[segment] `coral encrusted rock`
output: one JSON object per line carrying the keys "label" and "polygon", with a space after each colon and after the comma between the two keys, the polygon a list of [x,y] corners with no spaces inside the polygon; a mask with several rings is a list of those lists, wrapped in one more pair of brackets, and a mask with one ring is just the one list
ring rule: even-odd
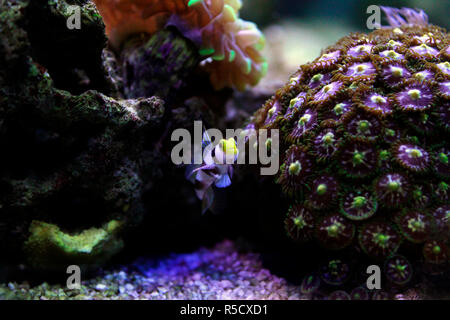
{"label": "coral encrusted rock", "polygon": [[[91,2],[80,7],[86,21],[86,30],[98,30],[87,34],[67,31],[65,13],[66,2],[51,3],[43,2],[36,7],[36,2],[9,1],[0,5],[0,123],[0,242],[2,262],[6,264],[27,261],[35,268],[54,269],[69,264],[99,264],[119,251],[122,246],[122,232],[139,223],[145,212],[141,199],[145,183],[143,177],[145,159],[152,158],[152,152],[144,151],[144,145],[160,138],[148,133],[159,126],[165,110],[164,101],[155,97],[127,100],[117,100],[92,89],[101,88],[107,91],[101,57],[102,50],[106,43],[103,24]],[[74,54],[75,62],[69,59],[65,63],[45,60],[47,52],[52,55],[70,56],[71,48],[58,43],[64,39],[61,35],[52,36],[53,40],[35,45],[33,41],[44,41],[30,30],[36,14],[48,18],[45,28],[68,32],[76,44],[84,40],[93,44],[83,56]],[[98,79],[79,84],[69,76],[86,69],[85,79]],[[53,73],[57,75],[58,81],[52,78]],[[91,17],[96,24],[86,17]]]}
{"label": "coral encrusted rock", "polygon": [[[291,206],[284,217],[286,232],[291,239],[298,242],[314,241],[324,249],[338,252],[343,249],[354,250],[375,261],[390,259],[386,264],[389,278],[398,283],[403,283],[410,279],[408,259],[422,263],[423,268],[434,273],[449,272],[449,200],[448,195],[449,173],[449,120],[450,106],[448,86],[450,82],[449,35],[446,30],[428,23],[426,15],[409,9],[385,9],[389,20],[399,22],[397,27],[384,27],[369,34],[355,33],[341,39],[334,45],[324,50],[316,60],[301,67],[291,78],[255,115],[252,122],[257,129],[280,129],[280,170],[276,179]],[[402,253],[406,258],[392,259],[396,253]]]}

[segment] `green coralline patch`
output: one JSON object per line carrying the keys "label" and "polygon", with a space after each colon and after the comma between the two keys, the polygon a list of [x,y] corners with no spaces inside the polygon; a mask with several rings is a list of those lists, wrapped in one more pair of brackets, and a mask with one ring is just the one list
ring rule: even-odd
{"label": "green coralline patch", "polygon": [[123,241],[117,236],[121,223],[113,219],[102,228],[91,228],[74,235],[64,232],[57,226],[39,221],[33,221],[30,226],[30,236],[24,244],[24,250],[27,254],[28,260],[31,265],[36,268],[62,268],[71,264],[76,264],[80,266],[87,265],[98,265],[103,263],[120,250],[123,246]]}

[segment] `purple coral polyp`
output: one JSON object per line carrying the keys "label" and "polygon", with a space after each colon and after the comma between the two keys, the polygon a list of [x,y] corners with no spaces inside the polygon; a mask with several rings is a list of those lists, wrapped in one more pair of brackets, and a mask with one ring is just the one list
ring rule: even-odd
{"label": "purple coral polyp", "polygon": [[279,182],[282,186],[284,191],[288,193],[292,193],[300,190],[303,186],[306,179],[311,173],[313,164],[311,160],[305,151],[301,148],[297,146],[292,146],[286,153],[286,160],[284,164],[284,170],[280,173]]}
{"label": "purple coral polyp", "polygon": [[400,108],[407,110],[424,110],[430,108],[433,101],[433,95],[432,90],[425,84],[421,83],[419,84],[415,84],[408,86],[402,91],[396,95],[396,98]]}
{"label": "purple coral polyp", "polygon": [[450,75],[450,64],[447,60],[447,62],[440,63],[436,65],[442,73],[443,73],[448,76]]}
{"label": "purple coral polyp", "polygon": [[411,77],[411,73],[403,66],[399,64],[392,64],[394,65],[389,65],[384,68],[383,67],[382,79],[389,85],[397,85],[399,84],[406,79],[410,78]]}
{"label": "purple coral polyp", "polygon": [[395,147],[396,159],[402,166],[410,170],[417,172],[421,172],[425,171],[428,167],[430,163],[430,159],[429,154],[426,150],[418,146],[411,144],[403,144],[401,143]]}
{"label": "purple coral polyp", "polygon": [[317,111],[316,111],[312,109],[307,109],[302,112],[300,112],[297,118],[297,122],[294,122],[294,127],[289,137],[295,140],[300,138],[302,137],[311,130],[317,125],[317,119],[318,115]]}
{"label": "purple coral polyp", "polygon": [[439,90],[441,95],[445,96],[446,98],[450,98],[450,81],[446,81],[448,82],[444,82],[439,85]]}
{"label": "purple coral polyp", "polygon": [[355,233],[355,226],[343,217],[337,214],[332,214],[322,219],[317,228],[317,236],[322,245],[328,248],[337,249],[341,249],[347,246],[351,243]]}
{"label": "purple coral polyp", "polygon": [[299,93],[294,99],[291,100],[284,117],[286,119],[291,119],[295,112],[296,112],[301,109],[304,104],[306,100],[306,93],[304,92]]}
{"label": "purple coral polyp", "polygon": [[408,181],[404,176],[398,173],[389,173],[382,176],[378,179],[375,184],[375,191],[377,195],[378,200],[385,206],[390,207],[397,207],[403,204],[407,199],[409,195]]}
{"label": "purple coral polyp", "polygon": [[371,44],[362,44],[350,48],[347,52],[348,55],[354,58],[365,56],[370,54],[373,47],[373,45]]}
{"label": "purple coral polyp", "polygon": [[365,220],[373,216],[377,209],[377,203],[375,198],[368,192],[350,192],[341,199],[341,213],[347,218],[351,220],[358,221]]}
{"label": "purple coral polyp", "polygon": [[410,262],[404,257],[399,255],[395,255],[387,259],[384,268],[386,276],[390,281],[398,285],[404,285],[410,281],[412,277],[413,273],[413,268]]}
{"label": "purple coral polyp", "polygon": [[347,71],[344,75],[351,77],[371,76],[375,74],[376,74],[376,70],[374,66],[371,62],[366,62],[362,63],[355,63],[349,66]]}
{"label": "purple coral polyp", "polygon": [[343,83],[339,81],[337,81],[329,84],[323,87],[314,97],[314,101],[317,102],[322,102],[326,100],[331,97],[335,96],[341,89],[343,87]]}
{"label": "purple coral polyp", "polygon": [[339,50],[337,50],[335,51],[323,54],[319,59],[318,61],[329,61],[334,63],[335,62],[339,59],[341,55],[341,51]]}
{"label": "purple coral polyp", "polygon": [[434,79],[435,75],[434,73],[429,70],[425,70],[427,69],[424,70],[416,73],[414,73],[413,77],[415,80],[422,81],[428,81]]}
{"label": "purple coral polyp", "polygon": [[315,179],[311,186],[312,191],[309,197],[308,201],[309,205],[316,209],[323,209],[332,206],[338,195],[338,185],[336,179],[331,176],[325,175],[319,177]]}
{"label": "purple coral polyp", "polygon": [[282,107],[281,103],[277,100],[275,100],[272,105],[270,109],[267,111],[267,115],[265,123],[266,126],[269,126],[273,124],[278,116],[281,112],[282,111]]}
{"label": "purple coral polyp", "polygon": [[386,50],[379,53],[380,56],[386,58],[390,60],[404,60],[405,56],[402,54],[398,53],[394,50]]}
{"label": "purple coral polyp", "polygon": [[312,89],[314,89],[324,84],[328,84],[331,79],[331,74],[329,73],[324,74],[318,73],[311,77],[311,78],[308,85]]}
{"label": "purple coral polyp", "polygon": [[400,245],[401,243],[401,236],[397,233],[393,227],[386,223],[380,222],[372,222],[365,225],[360,232],[358,240],[361,247],[368,255],[378,258],[387,257],[395,253]]}
{"label": "purple coral polyp", "polygon": [[364,101],[364,105],[368,107],[370,109],[374,111],[380,112],[382,114],[388,114],[392,112],[392,105],[389,99],[389,98],[386,97],[377,93],[373,93],[368,95]]}
{"label": "purple coral polyp", "polygon": [[338,149],[338,136],[335,129],[331,128],[326,129],[317,136],[314,141],[314,152],[317,157],[322,160],[325,160],[333,157]]}
{"label": "purple coral polyp", "polygon": [[[375,140],[381,133],[381,124],[379,120],[375,115],[365,111],[362,112],[358,111],[359,112],[349,113],[344,120],[345,126],[348,132],[352,137],[365,139],[368,140]],[[380,106],[378,107],[381,109],[375,109],[375,111],[380,111],[383,109],[384,113],[388,113],[388,108],[384,109]]]}
{"label": "purple coral polyp", "polygon": [[340,157],[340,161],[341,173],[347,176],[355,177],[364,177],[372,174],[377,167],[377,157],[376,152],[371,144],[356,140],[354,141],[349,141],[347,145],[343,147],[343,150]]}
{"label": "purple coral polyp", "polygon": [[295,205],[289,209],[288,215],[285,221],[285,227],[287,232],[291,238],[299,242],[304,242],[312,239],[315,228],[314,223],[315,219],[311,211],[304,207],[300,205]]}
{"label": "purple coral polyp", "polygon": [[423,57],[428,58],[436,58],[439,53],[439,51],[432,47],[431,47],[424,43],[420,44],[422,45],[415,46],[409,49],[413,52]]}
{"label": "purple coral polyp", "polygon": [[426,240],[430,233],[430,226],[431,226],[429,217],[425,214],[421,212],[417,211],[411,211],[400,214],[397,220],[397,224],[405,238],[412,242],[416,243],[420,243]]}

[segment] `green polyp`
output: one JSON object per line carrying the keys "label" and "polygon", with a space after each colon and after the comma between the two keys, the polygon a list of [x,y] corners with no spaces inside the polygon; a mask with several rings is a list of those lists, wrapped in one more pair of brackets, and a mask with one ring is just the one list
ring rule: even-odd
{"label": "green polyp", "polygon": [[395,135],[395,130],[391,129],[387,129],[386,131],[386,135],[390,137],[396,136]]}
{"label": "green polyp", "polygon": [[413,90],[409,90],[408,93],[409,97],[413,100],[417,100],[421,98],[421,93],[420,91],[416,89],[411,89]]}
{"label": "green polyp", "polygon": [[209,56],[215,53],[215,49],[213,48],[207,48],[203,49],[200,49],[199,54],[202,56]]}
{"label": "green polyp", "polygon": [[298,123],[299,126],[303,126],[310,121],[311,117],[311,115],[307,114],[305,114],[305,115],[301,117]]}
{"label": "green polyp", "polygon": [[338,267],[338,263],[341,261],[337,260],[334,260],[330,261],[328,265],[329,269],[334,270],[336,270]]}
{"label": "green polyp", "polygon": [[398,77],[402,77],[403,75],[403,69],[398,67],[394,67],[393,66],[392,71],[393,76]]}
{"label": "green polyp", "polygon": [[412,158],[420,158],[424,155],[423,154],[419,149],[417,149],[413,148],[415,149],[411,149],[408,151],[408,155]]}
{"label": "green polyp", "polygon": [[394,192],[399,190],[401,186],[401,184],[397,181],[390,181],[387,185],[389,191],[390,191]]}
{"label": "green polyp", "polygon": [[365,65],[359,65],[356,69],[357,72],[360,73],[364,72],[367,68],[367,66]]}
{"label": "green polyp", "polygon": [[332,89],[332,85],[328,85],[324,87],[323,88],[322,90],[326,93],[327,93]]}
{"label": "green polyp", "polygon": [[327,232],[329,236],[334,238],[335,237],[339,236],[340,227],[343,226],[340,223],[336,222],[330,226],[326,228]]}
{"label": "green polyp", "polygon": [[441,253],[441,247],[436,245],[436,247],[435,245],[432,249],[433,254],[437,255]]}
{"label": "green polyp", "polygon": [[390,58],[396,59],[399,55],[399,54],[392,50],[389,50],[386,55]]}
{"label": "green polyp", "polygon": [[268,138],[265,143],[267,149],[271,149],[272,143],[272,139],[270,138]]}
{"label": "green polyp", "polygon": [[448,163],[448,157],[445,153],[441,152],[438,156],[439,161],[442,163],[447,165]]}
{"label": "green polyp", "polygon": [[273,108],[269,109],[268,113],[270,117],[272,117],[276,110],[276,107],[271,107]]}
{"label": "green polyp", "polygon": [[362,120],[358,122],[358,131],[364,133],[368,132],[370,130],[370,126],[371,126],[369,121],[365,120]]}
{"label": "green polyp", "polygon": [[420,190],[418,189],[414,191],[413,194],[414,199],[421,199],[423,196],[423,192]]}
{"label": "green polyp", "polygon": [[314,75],[311,79],[312,82],[318,82],[322,80],[324,76],[321,74],[318,74]]}
{"label": "green polyp", "polygon": [[424,230],[425,228],[425,224],[422,220],[418,219],[410,219],[408,222],[408,228],[412,230],[413,232],[420,231]]}
{"label": "green polyp", "polygon": [[301,164],[298,160],[290,164],[289,169],[289,174],[292,175],[297,175],[301,172],[302,168]]}
{"label": "green polyp", "polygon": [[448,185],[447,183],[442,181],[442,182],[439,183],[439,189],[443,191],[448,191]]}
{"label": "green polyp", "polygon": [[322,195],[324,195],[327,191],[327,185],[325,184],[320,184],[317,188],[317,194]]}
{"label": "green polyp", "polygon": [[383,97],[377,95],[372,97],[371,96],[371,101],[374,103],[379,104],[383,104],[387,102],[387,100]]}
{"label": "green polyp", "polygon": [[358,196],[354,198],[352,205],[353,208],[361,208],[366,205],[368,201],[367,198],[366,198],[362,196]]}
{"label": "green polyp", "polygon": [[353,159],[353,163],[357,165],[362,164],[364,161],[364,154],[361,152],[354,152]]}
{"label": "green polyp", "polygon": [[419,79],[417,80],[423,81],[425,78],[426,77],[424,72],[419,72],[415,74],[414,73],[414,78]]}
{"label": "green polyp", "polygon": [[294,225],[298,227],[299,229],[303,229],[306,225],[306,224],[305,220],[301,217],[297,217],[293,219]]}
{"label": "green polyp", "polygon": [[387,160],[388,160],[390,154],[389,151],[385,150],[382,150],[380,153],[380,160],[384,161]]}
{"label": "green polyp", "polygon": [[295,99],[291,99],[290,104],[290,106],[288,107],[292,108],[296,105],[295,104],[300,100],[297,98],[293,98]]}
{"label": "green polyp", "polygon": [[390,236],[384,234],[378,233],[377,232],[374,236],[374,242],[381,247],[384,248],[386,247],[390,238]]}
{"label": "green polyp", "polygon": [[396,270],[402,273],[406,270],[407,266],[405,265],[401,265],[399,264],[395,266]]}
{"label": "green polyp", "polygon": [[188,7],[190,7],[203,2],[203,0],[190,0],[188,3]]}
{"label": "green polyp", "polygon": [[322,137],[322,142],[326,145],[330,145],[335,141],[334,136],[334,134],[330,132],[326,134]]}
{"label": "green polyp", "polygon": [[234,50],[230,50],[229,55],[229,62],[233,62],[234,61],[236,56],[236,52]]}
{"label": "green polyp", "polygon": [[333,110],[334,110],[335,114],[339,116],[343,114],[344,108],[344,104],[342,103],[340,103],[336,105]]}

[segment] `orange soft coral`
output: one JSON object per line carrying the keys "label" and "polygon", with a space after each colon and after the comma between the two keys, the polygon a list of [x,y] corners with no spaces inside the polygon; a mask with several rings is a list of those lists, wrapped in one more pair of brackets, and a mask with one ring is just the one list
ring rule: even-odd
{"label": "orange soft coral", "polygon": [[260,52],[265,43],[264,35],[257,29],[255,24],[239,19],[238,11],[241,7],[241,0],[94,0],[104,20],[109,41],[114,48],[119,49],[122,43],[132,34],[143,33],[152,34],[165,27],[171,25],[176,26],[184,36],[198,45],[200,54],[206,58],[201,65],[211,74],[211,81],[216,90],[229,86],[243,91],[248,84],[255,86],[267,71],[267,64]]}

